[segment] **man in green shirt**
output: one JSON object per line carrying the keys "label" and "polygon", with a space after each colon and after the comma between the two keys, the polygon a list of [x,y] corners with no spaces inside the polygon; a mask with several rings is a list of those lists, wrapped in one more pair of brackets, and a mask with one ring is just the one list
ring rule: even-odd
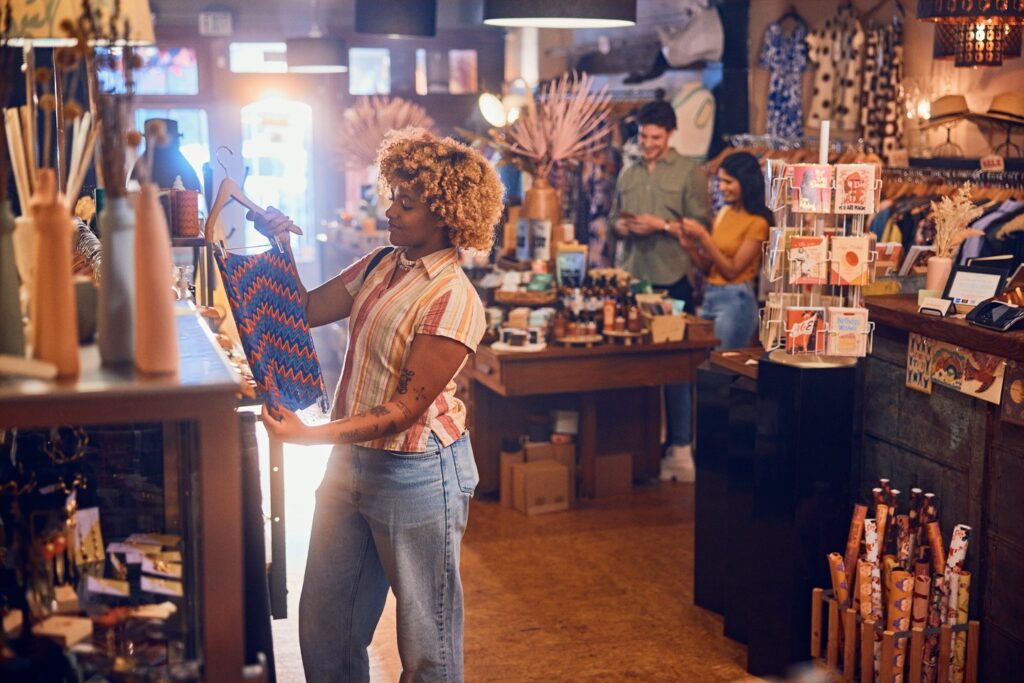
{"label": "man in green shirt", "polygon": [[[653,101],[642,107],[638,115],[642,160],[622,170],[618,180],[610,221],[623,244],[622,267],[636,278],[651,282],[655,289],[666,289],[672,298],[683,300],[687,311],[694,312],[693,268],[689,254],[680,246],[681,220],[688,217],[709,226],[710,213],[707,178],[696,163],[678,154],[668,143],[676,124],[675,112],[667,101]],[[661,474],[662,480],[694,481],[694,466],[692,456],[692,386],[687,384],[666,386],[666,405],[669,439],[668,456],[663,460]]]}

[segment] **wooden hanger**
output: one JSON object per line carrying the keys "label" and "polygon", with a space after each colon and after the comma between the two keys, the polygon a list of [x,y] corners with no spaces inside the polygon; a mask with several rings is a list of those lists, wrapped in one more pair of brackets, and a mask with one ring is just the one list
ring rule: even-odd
{"label": "wooden hanger", "polygon": [[246,196],[238,184],[232,178],[225,178],[219,186],[215,200],[207,218],[206,240],[211,243],[213,230],[220,213],[232,201],[236,201],[260,217],[265,217],[266,213],[264,209],[260,207],[252,200]]}

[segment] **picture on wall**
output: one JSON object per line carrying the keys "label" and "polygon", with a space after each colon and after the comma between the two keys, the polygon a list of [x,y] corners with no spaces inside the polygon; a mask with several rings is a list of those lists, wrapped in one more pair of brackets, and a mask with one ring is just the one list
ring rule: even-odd
{"label": "picture on wall", "polygon": [[999,405],[1004,380],[1006,361],[1002,358],[976,351],[966,350],[964,354],[966,359],[964,377],[960,390],[963,393]]}
{"label": "picture on wall", "polygon": [[1002,408],[1002,419],[1013,424],[1024,426],[1024,364],[1012,360],[1007,362],[1003,385]]}
{"label": "picture on wall", "polygon": [[965,356],[957,346],[941,342],[934,342],[931,361],[931,378],[933,383],[960,391],[963,384],[967,361]]}

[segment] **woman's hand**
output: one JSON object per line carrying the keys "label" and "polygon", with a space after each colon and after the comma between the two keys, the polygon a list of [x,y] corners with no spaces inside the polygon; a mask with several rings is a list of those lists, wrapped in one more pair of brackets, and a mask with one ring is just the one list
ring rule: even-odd
{"label": "woman's hand", "polygon": [[710,234],[703,224],[691,218],[683,218],[680,223],[683,236],[693,239],[699,242],[703,242],[710,238]]}
{"label": "woman's hand", "polygon": [[262,410],[261,417],[269,436],[276,441],[307,445],[321,443],[316,438],[317,430],[305,424],[294,412],[280,406],[270,411],[265,404]]}
{"label": "woman's hand", "polygon": [[266,213],[261,216],[252,211],[247,212],[246,218],[254,222],[257,231],[271,239],[282,239],[287,240],[291,238],[287,233],[303,234],[302,230],[287,216],[274,207],[268,207]]}

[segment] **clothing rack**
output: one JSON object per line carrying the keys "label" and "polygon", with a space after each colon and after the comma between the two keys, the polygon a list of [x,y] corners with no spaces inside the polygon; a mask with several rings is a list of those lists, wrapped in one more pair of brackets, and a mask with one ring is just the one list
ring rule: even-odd
{"label": "clothing rack", "polygon": [[979,169],[945,168],[929,167],[910,167],[906,168],[883,168],[883,180],[887,182],[906,183],[941,184],[961,184],[968,181],[977,186],[986,187],[1024,188],[1024,171],[1016,170],[997,172],[983,171]]}

